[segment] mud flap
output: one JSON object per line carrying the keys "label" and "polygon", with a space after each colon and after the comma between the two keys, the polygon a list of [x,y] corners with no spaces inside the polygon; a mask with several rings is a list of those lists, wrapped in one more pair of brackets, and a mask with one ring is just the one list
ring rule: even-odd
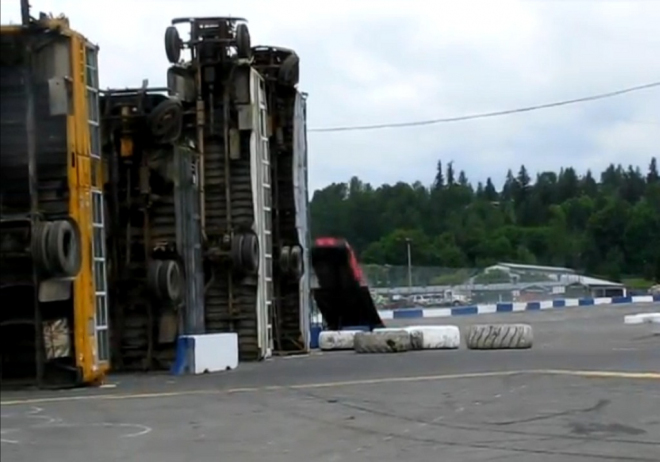
{"label": "mud flap", "polygon": [[68,300],[72,294],[72,285],[73,283],[71,279],[50,279],[40,282],[38,293],[38,300],[43,303],[46,302],[51,302]]}

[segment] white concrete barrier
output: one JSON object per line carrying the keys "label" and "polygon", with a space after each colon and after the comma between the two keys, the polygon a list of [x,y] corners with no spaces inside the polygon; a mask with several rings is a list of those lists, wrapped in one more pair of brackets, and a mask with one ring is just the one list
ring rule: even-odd
{"label": "white concrete barrier", "polygon": [[234,333],[220,333],[216,334],[190,335],[179,336],[175,363],[171,372],[176,375],[187,374],[198,374],[218,372],[237,368],[239,360],[238,349],[238,335]]}

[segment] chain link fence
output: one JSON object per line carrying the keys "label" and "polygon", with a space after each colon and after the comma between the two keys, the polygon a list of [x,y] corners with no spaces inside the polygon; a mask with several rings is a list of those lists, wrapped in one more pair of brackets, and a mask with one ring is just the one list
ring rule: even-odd
{"label": "chain link fence", "polygon": [[615,283],[581,275],[571,269],[500,264],[487,268],[456,268],[377,265],[362,265],[363,271],[375,302],[379,309],[391,309],[415,307],[432,307],[459,306],[508,302],[523,302],[570,298],[619,296],[624,288]]}

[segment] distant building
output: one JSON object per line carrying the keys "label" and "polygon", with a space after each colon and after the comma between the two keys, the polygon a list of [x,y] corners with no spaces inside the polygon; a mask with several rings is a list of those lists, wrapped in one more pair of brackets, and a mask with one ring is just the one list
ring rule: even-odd
{"label": "distant building", "polygon": [[536,301],[560,298],[604,297],[625,296],[628,292],[623,284],[578,274],[575,270],[570,268],[510,263],[499,263],[485,269],[479,274],[459,284],[451,286],[447,285],[380,288],[374,289],[374,293],[387,296],[436,295],[451,290],[463,294],[473,303],[484,303],[518,301]]}
{"label": "distant building", "polygon": [[575,270],[570,268],[520,264],[512,263],[498,263],[498,264],[485,268],[483,272],[486,274],[494,272],[504,272],[509,274],[512,280],[516,280],[525,279],[525,276],[543,276],[550,280],[555,280],[559,281],[562,276],[573,275],[577,274]]}

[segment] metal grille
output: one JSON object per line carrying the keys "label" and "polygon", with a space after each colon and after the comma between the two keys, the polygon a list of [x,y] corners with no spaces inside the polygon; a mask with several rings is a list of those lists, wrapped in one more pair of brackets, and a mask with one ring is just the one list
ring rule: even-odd
{"label": "metal grille", "polygon": [[263,187],[262,191],[263,195],[264,235],[266,243],[264,253],[266,268],[265,280],[266,282],[266,307],[268,315],[268,342],[269,348],[271,348],[273,339],[272,332],[272,302],[274,289],[273,285],[272,262],[273,247],[272,228],[272,200],[271,177],[270,154],[268,137],[266,97],[264,85],[263,81],[260,81],[259,90],[259,128],[262,157],[262,175],[261,182]]}
{"label": "metal grille", "polygon": [[97,342],[97,353],[99,361],[108,361],[110,353],[109,347],[108,314],[105,240],[104,219],[104,209],[103,194],[99,189],[92,190],[93,223],[93,264],[96,314],[95,321],[95,326]]}
{"label": "metal grille", "polygon": [[99,98],[98,61],[97,50],[88,46],[86,56],[86,76],[87,96],[88,118],[90,138],[90,154],[92,158],[101,159],[100,121],[99,108]]}
{"label": "metal grille", "polygon": [[[94,186],[92,190],[93,262],[93,270],[96,314],[95,319],[95,329],[97,345],[97,358],[99,362],[107,362],[110,357],[107,287],[104,217],[104,199],[102,190]],[[94,159],[101,159],[101,148],[100,133],[97,50],[89,46],[86,51],[86,76],[88,119],[90,138],[90,156]]]}

